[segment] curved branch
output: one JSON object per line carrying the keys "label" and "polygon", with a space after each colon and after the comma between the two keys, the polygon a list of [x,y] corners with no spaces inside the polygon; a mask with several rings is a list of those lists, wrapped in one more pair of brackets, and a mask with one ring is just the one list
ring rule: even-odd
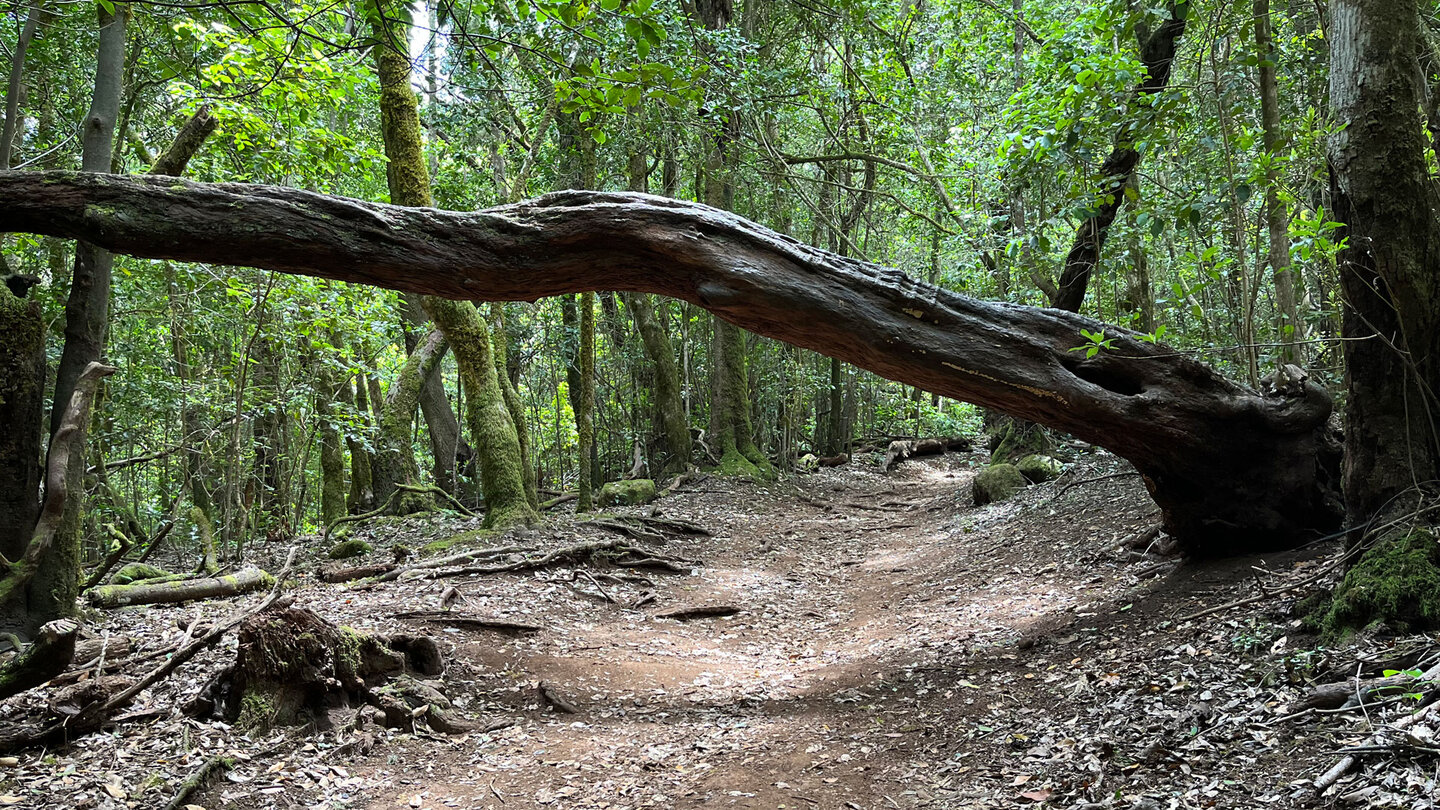
{"label": "curved branch", "polygon": [[[595,289],[656,293],[690,301],[745,329],[839,358],[883,376],[1052,426],[1125,456],[1150,478],[1157,500],[1172,513],[1163,493],[1179,486],[1190,500],[1236,466],[1235,448],[1271,453],[1273,467],[1309,455],[1309,484],[1290,482],[1286,490],[1315,484],[1313,432],[1329,415],[1329,398],[1312,385],[1263,396],[1130,331],[1067,312],[978,300],[912,279],[900,271],[827,253],[738,217],[703,205],[641,194],[571,191],[473,213],[395,207],[283,188],[55,172],[0,174],[0,228],[90,240],[110,250],[143,257],[246,265],[458,299],[522,300]],[[1314,496],[1257,492],[1244,503],[1270,517],[1241,517],[1236,504],[1205,503],[1227,515],[1216,528],[1234,534],[1236,522],[1274,525],[1323,520]],[[1083,331],[1104,332],[1107,347],[1086,358]],[[1288,497],[1288,505],[1254,503]]]}

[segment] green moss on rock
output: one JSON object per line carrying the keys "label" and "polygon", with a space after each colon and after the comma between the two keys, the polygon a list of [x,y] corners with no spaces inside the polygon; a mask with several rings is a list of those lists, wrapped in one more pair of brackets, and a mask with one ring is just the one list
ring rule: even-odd
{"label": "green moss on rock", "polygon": [[656,483],[650,479],[634,479],[632,480],[608,482],[602,486],[598,499],[600,506],[635,505],[644,504],[654,500],[657,494]]}
{"label": "green moss on rock", "polygon": [[1064,469],[1061,462],[1050,456],[1035,454],[1031,454],[1020,459],[1014,466],[1032,483],[1041,483],[1056,479]]}
{"label": "green moss on rock", "polygon": [[371,553],[373,549],[368,542],[358,539],[349,539],[337,543],[329,550],[328,555],[330,559],[346,559],[365,555]]}
{"label": "green moss on rock", "polygon": [[1362,556],[1359,561],[1346,575],[1336,592],[1320,625],[1328,638],[1340,638],[1361,629],[1381,624],[1398,633],[1416,633],[1440,628],[1440,544],[1431,530],[1417,529],[1405,535],[1388,539]]}
{"label": "green moss on rock", "polygon": [[1034,423],[1019,421],[1008,421],[997,435],[997,439],[993,445],[991,464],[1007,464],[1030,455],[1045,455],[1052,451],[1052,443],[1044,428]]}
{"label": "green moss on rock", "polygon": [[975,477],[972,488],[975,506],[981,506],[994,502],[1007,500],[1030,483],[1015,465],[1002,463],[993,465],[982,470]]}

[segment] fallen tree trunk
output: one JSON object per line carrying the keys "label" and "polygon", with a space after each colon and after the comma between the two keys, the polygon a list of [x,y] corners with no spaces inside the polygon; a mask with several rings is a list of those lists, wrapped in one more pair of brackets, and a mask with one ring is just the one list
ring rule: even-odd
{"label": "fallen tree trunk", "polygon": [[258,568],[248,567],[233,574],[223,576],[199,578],[160,583],[144,582],[133,585],[109,585],[96,587],[86,594],[95,607],[113,608],[131,605],[181,602],[199,599],[233,596],[267,588],[275,582],[272,576]]}
{"label": "fallen tree trunk", "polygon": [[970,440],[957,437],[937,437],[912,440],[895,440],[889,444],[882,465],[884,471],[889,472],[901,461],[914,456],[937,455],[942,454],[952,449],[959,450],[967,450],[971,448]]}
{"label": "fallen tree trunk", "polygon": [[[1338,525],[1338,458],[1325,431],[1332,400],[1308,380],[1286,380],[1258,393],[1163,345],[1146,342],[1137,333],[1067,312],[976,300],[911,278],[899,271],[831,254],[705,205],[630,193],[568,191],[481,212],[463,213],[375,204],[284,188],[58,172],[0,173],[0,229],[88,240],[109,250],[143,257],[244,265],[458,299],[523,300],[594,289],[657,293],[693,302],[748,330],[843,359],[877,374],[1063,430],[1132,461],[1162,510],[1165,527],[1194,553],[1227,553],[1288,546]],[[1070,351],[1088,342],[1081,331],[1105,332],[1105,347],[1094,353]]]}

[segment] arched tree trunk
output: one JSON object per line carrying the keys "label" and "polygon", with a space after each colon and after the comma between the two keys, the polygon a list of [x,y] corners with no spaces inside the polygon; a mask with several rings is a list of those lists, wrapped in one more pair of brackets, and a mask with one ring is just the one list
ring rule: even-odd
{"label": "arched tree trunk", "polygon": [[[1323,429],[1332,404],[1322,389],[1306,381],[1284,381],[1263,393],[1255,391],[1138,334],[1071,313],[977,300],[913,279],[898,271],[827,253],[705,205],[629,193],[561,192],[528,202],[465,213],[374,204],[283,188],[50,172],[0,174],[0,220],[13,230],[90,239],[112,250],[139,256],[246,265],[383,286],[453,299],[525,300],[597,288],[656,293],[687,300],[749,330],[833,356],[892,379],[1045,424],[1107,448],[1135,463],[1163,511],[1166,526],[1197,552],[1219,553],[1285,546],[1338,525]],[[1080,330],[1104,330],[1111,345],[1089,357],[1070,350],[1085,343]],[[457,354],[465,338],[450,337]]]}

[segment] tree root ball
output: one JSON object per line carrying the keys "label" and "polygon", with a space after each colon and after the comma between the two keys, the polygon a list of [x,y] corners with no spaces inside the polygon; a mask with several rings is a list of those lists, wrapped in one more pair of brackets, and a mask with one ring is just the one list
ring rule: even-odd
{"label": "tree root ball", "polygon": [[236,663],[221,672],[188,707],[193,714],[217,716],[248,729],[268,730],[274,726],[312,724],[323,731],[340,723],[340,715],[354,716],[353,710],[365,705],[381,706],[376,690],[390,679],[411,671],[429,678],[443,671],[443,660],[433,639],[402,635],[388,641],[331,623],[305,607],[291,607],[259,613],[241,625]]}

